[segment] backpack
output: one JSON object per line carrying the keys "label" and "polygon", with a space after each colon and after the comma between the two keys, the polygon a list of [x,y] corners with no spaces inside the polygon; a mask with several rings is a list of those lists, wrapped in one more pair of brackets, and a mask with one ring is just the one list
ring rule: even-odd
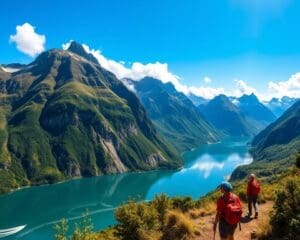
{"label": "backpack", "polygon": [[222,197],[225,202],[226,202],[226,206],[224,210],[224,215],[225,221],[229,224],[235,225],[239,223],[242,216],[242,207],[239,201],[238,202],[238,197],[234,195],[231,196],[230,199],[226,199],[223,197]]}
{"label": "backpack", "polygon": [[260,190],[260,183],[256,180],[254,180],[251,185],[251,194],[255,196],[257,196],[259,194]]}

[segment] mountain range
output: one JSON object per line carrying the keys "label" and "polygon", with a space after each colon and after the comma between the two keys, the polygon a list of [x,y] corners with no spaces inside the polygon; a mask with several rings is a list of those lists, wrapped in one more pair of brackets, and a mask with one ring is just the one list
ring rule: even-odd
{"label": "mountain range", "polygon": [[[269,102],[262,104],[254,94],[244,95],[238,98],[219,95],[210,101],[192,94],[187,96],[177,91],[171,83],[163,83],[159,80],[149,77],[136,81],[129,79],[117,79],[115,75],[101,67],[96,58],[91,54],[86,52],[81,45],[73,41],[67,50],[53,49],[42,53],[32,63],[25,65],[16,63],[0,65],[0,193],[22,186],[55,182],[74,177],[91,176],[121,172],[147,170],[161,168],[177,168],[182,165],[181,152],[201,145],[218,141],[225,136],[240,136],[255,137],[252,142],[252,153],[254,157],[254,164],[240,168],[232,174],[232,178],[238,178],[253,170],[266,166],[268,170],[261,170],[259,174],[269,174],[280,170],[279,165],[289,166],[292,155],[300,149],[299,130],[299,100],[292,98],[273,99]],[[282,116],[275,120],[288,106],[292,106]]]}
{"label": "mountain range", "polygon": [[67,51],[53,49],[40,54],[35,61],[19,70],[8,72],[0,69],[0,179],[2,191],[30,184],[50,183],[71,177],[92,176],[110,173],[163,168],[176,168],[181,166],[181,159],[178,152],[159,135],[147,115],[145,110],[134,93],[130,91],[110,72],[102,68],[94,58],[84,51],[83,46],[73,41]]}
{"label": "mountain range", "polygon": [[134,87],[136,93],[146,110],[150,118],[157,128],[160,133],[174,146],[181,151],[187,150],[198,146],[201,144],[211,143],[220,140],[220,135],[217,130],[208,123],[203,117],[197,108],[184,94],[177,91],[174,87],[172,83],[163,83],[159,80],[147,77],[139,81],[132,81],[131,83]]}
{"label": "mountain range", "polygon": [[254,94],[248,95],[244,95],[239,98],[231,98],[226,96],[222,94],[222,95],[217,96],[206,104],[199,105],[198,107],[208,121],[212,123],[217,129],[223,131],[226,135],[233,136],[253,136],[261,130],[270,123],[276,119],[272,112],[261,103]]}

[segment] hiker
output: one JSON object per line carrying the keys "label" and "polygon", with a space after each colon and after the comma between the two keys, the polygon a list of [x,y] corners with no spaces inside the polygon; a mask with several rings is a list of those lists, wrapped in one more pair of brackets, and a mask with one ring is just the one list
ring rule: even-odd
{"label": "hiker", "polygon": [[241,203],[239,197],[232,193],[232,185],[228,182],[221,182],[220,189],[223,195],[218,199],[217,204],[217,211],[214,222],[213,227],[214,235],[216,232],[217,225],[219,222],[219,232],[221,240],[234,240],[234,233],[237,226],[240,221],[242,214],[242,208]]}
{"label": "hiker", "polygon": [[258,202],[257,202],[259,191],[260,193],[260,185],[258,180],[256,179],[254,174],[253,173],[249,175],[249,180],[247,186],[247,192],[248,210],[247,217],[249,217],[249,219],[252,215],[252,205],[255,211],[255,218],[259,217],[258,216]]}

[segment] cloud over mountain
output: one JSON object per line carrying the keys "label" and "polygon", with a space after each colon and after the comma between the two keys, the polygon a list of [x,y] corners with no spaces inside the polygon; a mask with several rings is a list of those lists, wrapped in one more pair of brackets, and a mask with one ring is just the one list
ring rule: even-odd
{"label": "cloud over mountain", "polygon": [[287,81],[282,81],[277,83],[275,82],[270,81],[268,85],[270,91],[272,95],[278,98],[280,98],[284,96],[287,96],[300,98],[300,72],[298,72],[290,77]]}
{"label": "cloud over mountain", "polygon": [[16,34],[14,35],[10,35],[9,41],[12,42],[16,43],[17,49],[22,52],[31,57],[33,57],[42,52],[46,49],[44,47],[46,40],[46,39],[45,35],[41,35],[35,32],[35,27],[28,23],[24,23],[23,25],[18,25],[16,28]]}
{"label": "cloud over mountain", "polygon": [[[281,98],[283,96],[300,97],[300,73],[295,74],[287,81],[275,83],[276,82],[269,82],[269,93],[261,93],[255,88],[243,80],[237,78],[233,80],[235,83],[235,88],[229,90],[222,87],[202,86],[189,86],[182,83],[180,77],[169,71],[168,64],[158,62],[144,64],[140,62],[134,62],[126,66],[125,62],[112,60],[104,56],[100,50],[96,50],[91,48],[85,44],[82,45],[86,52],[91,53],[98,61],[102,67],[112,72],[120,79],[129,78],[133,80],[138,81],[146,77],[150,77],[161,80],[164,83],[170,82],[173,84],[177,91],[181,92],[187,95],[192,94],[203,97],[207,99],[211,99],[218,95],[223,94],[239,97],[245,94],[249,94],[254,93],[260,100],[268,100],[273,97],[277,97]],[[206,86],[212,83],[212,79],[206,75],[202,81]],[[66,50],[72,41],[62,44],[62,48]],[[124,82],[132,91],[134,86],[128,86],[128,82]]]}

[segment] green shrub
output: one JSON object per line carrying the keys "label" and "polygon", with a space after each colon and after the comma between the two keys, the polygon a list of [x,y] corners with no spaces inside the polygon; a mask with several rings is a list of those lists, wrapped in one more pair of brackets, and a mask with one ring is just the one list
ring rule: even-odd
{"label": "green shrub", "polygon": [[66,234],[68,229],[68,223],[66,219],[62,219],[60,223],[55,225],[54,227],[55,233],[56,231],[55,235],[55,239],[58,240],[67,240]]}
{"label": "green shrub", "polygon": [[172,198],[172,204],[174,209],[179,209],[183,212],[187,212],[189,210],[194,208],[195,206],[195,201],[190,197],[176,197]]}
{"label": "green shrub", "polygon": [[155,208],[158,213],[158,217],[160,225],[160,229],[161,227],[161,230],[164,225],[165,217],[168,210],[169,209],[171,208],[171,199],[164,194],[160,194],[162,195],[156,195],[152,202],[151,201],[151,205]]}
{"label": "green shrub", "polygon": [[89,217],[88,212],[87,212],[83,214],[83,219],[81,223],[77,224],[76,225],[75,230],[72,236],[71,235],[71,240],[92,240],[94,239],[92,235],[93,231],[93,226],[91,222],[91,218]]}
{"label": "green shrub", "polygon": [[144,203],[136,203],[130,200],[128,203],[121,206],[117,209],[115,216],[118,222],[116,226],[116,233],[121,239],[130,240],[137,240],[144,239],[145,234],[148,232],[155,231],[159,229],[159,221],[158,214],[155,208],[154,208],[148,204]]}
{"label": "green shrub", "polygon": [[294,179],[288,181],[286,185],[284,190],[278,192],[276,198],[274,206],[274,211],[271,217],[270,222],[272,226],[273,231],[273,235],[277,237],[292,239],[296,239],[296,236],[300,236],[300,182]]}

